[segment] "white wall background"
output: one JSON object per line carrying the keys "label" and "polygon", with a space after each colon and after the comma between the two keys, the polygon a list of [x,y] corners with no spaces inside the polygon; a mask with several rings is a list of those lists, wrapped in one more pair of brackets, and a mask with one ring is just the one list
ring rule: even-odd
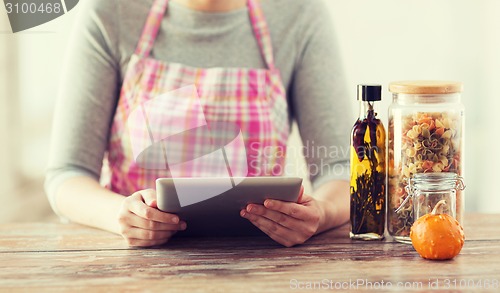
{"label": "white wall background", "polygon": [[[352,90],[351,98],[355,110],[355,92],[357,83],[381,83],[385,88],[384,102],[380,105],[382,118],[386,119],[391,97],[386,90],[390,81],[406,79],[445,79],[462,81],[465,85],[463,100],[466,107],[466,165],[466,181],[467,185],[466,206],[467,211],[500,212],[500,198],[496,189],[500,157],[497,153],[498,139],[497,119],[500,106],[499,89],[496,82],[500,79],[500,1],[494,0],[428,0],[412,1],[390,0],[324,0],[328,4],[336,30],[348,83]],[[9,184],[13,185],[18,178],[21,183],[43,177],[49,145],[50,127],[62,62],[53,62],[62,59],[72,23],[79,6],[65,16],[24,33],[10,34],[3,5],[0,5],[0,135],[1,139],[0,158],[0,199],[4,193],[12,200],[24,195],[5,193]],[[8,94],[6,90],[8,84],[19,86]],[[17,65],[11,63],[16,60],[15,52],[6,55],[9,49],[17,51]],[[6,137],[6,131],[10,131],[11,138]],[[7,164],[8,159],[14,161],[12,165]],[[15,114],[9,117],[6,112]],[[298,142],[296,137],[291,141]]]}
{"label": "white wall background", "polygon": [[[17,97],[13,98],[16,93],[17,86],[15,82],[17,79],[12,76],[16,74],[17,64],[16,66],[17,59],[12,55],[18,45],[11,40],[11,34],[1,33],[7,29],[9,24],[6,18],[0,18],[0,187],[0,191],[9,190],[13,189],[17,182],[14,170],[16,165],[13,154],[16,143],[16,139],[12,134],[16,130],[9,126],[15,123],[17,109],[15,105]],[[2,193],[0,193],[0,199],[2,202],[8,198]]]}
{"label": "white wall background", "polygon": [[30,30],[23,32],[12,34],[3,3],[0,8],[0,199],[3,204],[0,207],[0,222],[15,221],[35,221],[44,217],[49,213],[48,203],[44,196],[43,189],[43,176],[47,160],[53,109],[55,101],[62,62],[58,62],[63,56],[75,12],[71,12],[66,16]]}
{"label": "white wall background", "polygon": [[466,207],[467,211],[500,212],[500,199],[495,191],[498,174],[496,166],[500,166],[500,156],[496,155],[496,147],[500,141],[496,127],[500,102],[497,85],[500,78],[500,1],[490,0],[477,1],[461,0],[431,0],[409,1],[392,0],[372,1],[368,0],[356,1],[326,0],[331,10],[345,64],[347,79],[353,90],[353,99],[356,84],[366,82],[379,83],[385,86],[386,90],[385,100],[382,105],[384,119],[387,119],[387,109],[392,99],[386,87],[390,81],[412,79],[435,79],[456,80],[464,82],[465,90],[462,96],[466,109]]}

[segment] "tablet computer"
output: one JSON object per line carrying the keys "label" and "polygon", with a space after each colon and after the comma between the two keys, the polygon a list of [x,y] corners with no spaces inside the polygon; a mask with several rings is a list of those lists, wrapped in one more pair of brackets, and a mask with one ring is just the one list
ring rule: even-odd
{"label": "tablet computer", "polygon": [[194,236],[229,236],[252,235],[265,235],[247,219],[240,217],[240,210],[250,203],[263,204],[266,199],[274,199],[291,202],[297,202],[300,193],[302,182],[302,178],[292,177],[233,177],[231,178],[161,178],[156,180],[157,200],[158,208],[162,211],[177,214],[183,220],[187,222],[187,229],[179,232],[175,235]]}

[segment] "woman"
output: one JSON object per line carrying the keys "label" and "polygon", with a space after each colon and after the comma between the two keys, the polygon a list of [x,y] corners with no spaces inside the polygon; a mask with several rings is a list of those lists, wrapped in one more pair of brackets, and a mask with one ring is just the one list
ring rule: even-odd
{"label": "woman", "polygon": [[[167,170],[146,170],[138,166],[130,149],[130,141],[141,138],[131,137],[126,127],[127,119],[135,107],[162,94],[190,84],[195,85],[208,117],[237,124],[241,129],[247,147],[256,143],[263,150],[272,149],[274,166],[249,170],[251,176],[283,174],[284,161],[277,152],[286,145],[292,117],[297,121],[304,145],[317,148],[326,147],[331,151],[315,153],[306,148],[307,163],[316,170],[311,176],[315,191],[314,196],[303,195],[297,204],[267,200],[264,205],[249,204],[240,214],[276,241],[288,247],[305,242],[313,235],[345,223],[348,219],[347,144],[350,117],[345,117],[349,110],[328,15],[320,0],[177,0],[107,1],[91,0],[81,7],[66,63],[63,85],[55,115],[53,141],[46,183],[46,189],[54,212],[69,220],[121,234],[131,246],[153,246],[165,243],[178,231],[189,226],[175,215],[162,212],[156,208],[156,194],[152,189],[155,178],[169,176]],[[99,183],[103,159],[106,155],[111,177],[106,182],[106,188]],[[258,167],[263,167],[264,159],[254,155]]]}

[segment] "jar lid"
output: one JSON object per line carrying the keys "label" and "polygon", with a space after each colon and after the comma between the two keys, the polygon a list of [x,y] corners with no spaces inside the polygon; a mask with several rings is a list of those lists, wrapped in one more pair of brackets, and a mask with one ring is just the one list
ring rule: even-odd
{"label": "jar lid", "polygon": [[412,189],[413,188],[423,190],[439,190],[454,189],[461,190],[465,189],[465,185],[462,177],[455,173],[451,172],[438,172],[434,173],[420,173],[414,174],[412,178],[409,178],[408,183],[409,188]]}
{"label": "jar lid", "polygon": [[421,80],[417,80],[415,81],[401,81],[391,82],[389,85],[389,91],[393,93],[410,94],[444,94],[459,93],[463,91],[463,83],[459,82],[449,81],[443,81]]}
{"label": "jar lid", "polygon": [[434,173],[418,173],[407,179],[405,189],[408,195],[407,196],[400,205],[394,212],[400,212],[403,208],[414,195],[416,190],[430,191],[459,190],[464,190],[466,186],[462,177],[455,173],[449,172],[438,172]]}

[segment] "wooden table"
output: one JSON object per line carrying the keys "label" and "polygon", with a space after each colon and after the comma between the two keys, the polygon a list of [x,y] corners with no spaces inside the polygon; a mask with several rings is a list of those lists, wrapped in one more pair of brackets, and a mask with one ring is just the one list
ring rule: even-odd
{"label": "wooden table", "polygon": [[351,241],[347,236],[348,226],[316,236],[304,245],[292,248],[283,248],[267,238],[218,238],[173,239],[166,247],[150,249],[128,249],[120,237],[109,233],[73,224],[41,223],[0,225],[0,291],[45,291],[49,292],[68,291],[90,291],[117,292],[138,291],[189,292],[256,292],[313,291],[304,289],[315,286],[318,291],[331,291],[387,289],[402,291],[402,287],[427,291],[435,286],[442,290],[462,289],[466,291],[479,291],[500,292],[500,215],[469,214],[466,218],[465,231],[467,239],[460,255],[449,261],[428,261],[420,258],[410,245],[388,241],[376,242]]}

